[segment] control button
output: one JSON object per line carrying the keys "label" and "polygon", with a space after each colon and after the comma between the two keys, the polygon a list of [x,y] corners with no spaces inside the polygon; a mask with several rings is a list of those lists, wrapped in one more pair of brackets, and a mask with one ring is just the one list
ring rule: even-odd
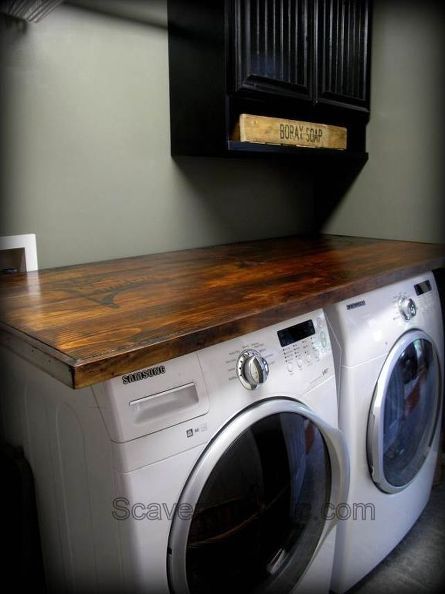
{"label": "control button", "polygon": [[325,332],[320,332],[320,339],[322,347],[325,348],[327,345],[327,338]]}
{"label": "control button", "polygon": [[311,356],[312,355],[308,354],[306,355],[306,359],[308,363],[311,362]]}
{"label": "control button", "polygon": [[415,303],[412,298],[403,297],[399,299],[398,306],[400,312],[402,316],[405,320],[409,320],[415,316],[417,312],[417,308]]}
{"label": "control button", "polygon": [[303,363],[302,359],[298,358],[297,361],[297,365],[301,370]]}
{"label": "control button", "polygon": [[323,319],[321,317],[317,317],[316,322],[318,327],[321,328],[323,325]]}
{"label": "control button", "polygon": [[237,372],[240,382],[246,389],[253,390],[266,381],[269,373],[269,367],[267,362],[258,351],[251,349],[245,349],[240,355],[237,362]]}
{"label": "control button", "polygon": [[291,372],[293,371],[293,366],[290,362],[287,366],[288,371]]}

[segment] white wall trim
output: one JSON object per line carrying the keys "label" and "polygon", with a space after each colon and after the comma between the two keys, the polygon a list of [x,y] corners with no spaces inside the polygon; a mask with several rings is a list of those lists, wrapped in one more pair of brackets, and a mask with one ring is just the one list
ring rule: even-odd
{"label": "white wall trim", "polygon": [[23,235],[6,236],[0,237],[0,250],[15,249],[24,248],[25,254],[26,268],[27,272],[38,270],[37,250],[36,241],[36,234],[21,234]]}

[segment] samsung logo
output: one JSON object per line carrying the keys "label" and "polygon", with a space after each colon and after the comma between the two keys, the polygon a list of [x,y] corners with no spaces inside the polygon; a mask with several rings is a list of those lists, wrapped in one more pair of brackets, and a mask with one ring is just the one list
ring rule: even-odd
{"label": "samsung logo", "polygon": [[351,310],[360,307],[365,306],[366,304],[365,300],[361,300],[350,304],[347,304],[347,310]]}
{"label": "samsung logo", "polygon": [[166,373],[165,366],[161,365],[160,366],[149,368],[139,371],[122,376],[122,380],[123,384],[131,383],[153,377],[161,375]]}

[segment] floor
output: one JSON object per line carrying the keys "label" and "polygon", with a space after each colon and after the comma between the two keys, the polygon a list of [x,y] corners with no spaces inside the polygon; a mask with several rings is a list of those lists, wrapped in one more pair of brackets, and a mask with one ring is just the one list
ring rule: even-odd
{"label": "floor", "polygon": [[444,467],[442,467],[442,476],[433,487],[430,499],[422,515],[405,538],[379,566],[354,587],[346,594],[396,594],[427,593],[443,592],[445,584],[445,478]]}

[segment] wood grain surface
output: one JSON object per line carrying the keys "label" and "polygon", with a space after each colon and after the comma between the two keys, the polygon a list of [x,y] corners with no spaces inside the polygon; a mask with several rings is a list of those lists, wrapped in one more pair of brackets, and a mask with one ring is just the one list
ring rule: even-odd
{"label": "wood grain surface", "polygon": [[343,150],[347,148],[347,131],[345,127],[280,118],[259,116],[248,114],[240,114],[238,123],[233,139],[243,142],[248,142],[264,144],[287,145],[299,147],[332,149]]}
{"label": "wood grain surface", "polygon": [[290,237],[171,252],[4,276],[0,282],[0,339],[3,344],[65,383],[75,388],[86,386],[220,342],[404,278],[443,266],[445,262],[445,245],[335,236]]}

